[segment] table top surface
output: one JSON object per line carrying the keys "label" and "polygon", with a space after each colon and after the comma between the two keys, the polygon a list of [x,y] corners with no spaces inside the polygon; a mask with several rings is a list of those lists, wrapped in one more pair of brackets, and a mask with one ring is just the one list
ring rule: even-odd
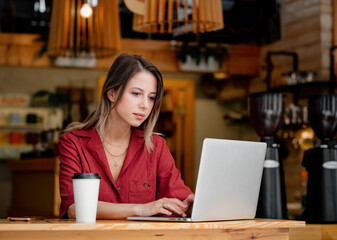
{"label": "table top surface", "polygon": [[229,221],[203,222],[197,222],[193,223],[189,222],[161,222],[118,220],[97,220],[95,224],[79,224],[73,219],[68,220],[60,219],[49,219],[34,221],[12,221],[5,219],[0,219],[0,231],[9,231],[13,230],[20,231],[30,231],[51,230],[55,231],[76,230],[158,230],[162,229],[169,230],[198,229],[254,229],[258,228],[262,229],[269,228],[288,228],[305,227],[305,222],[301,221],[266,219],[241,220]]}

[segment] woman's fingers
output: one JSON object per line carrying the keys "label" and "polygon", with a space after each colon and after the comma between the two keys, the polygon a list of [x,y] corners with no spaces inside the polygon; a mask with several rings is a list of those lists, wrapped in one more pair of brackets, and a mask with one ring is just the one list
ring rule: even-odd
{"label": "woman's fingers", "polygon": [[186,216],[184,209],[186,208],[186,204],[182,203],[180,200],[176,199],[162,199],[161,202],[162,206],[161,206],[164,211],[167,210],[177,215]]}
{"label": "woman's fingers", "polygon": [[194,200],[194,194],[191,194],[184,200],[183,201],[187,206],[184,212],[190,214],[192,209],[192,207]]}
{"label": "woman's fingers", "polygon": [[169,216],[173,214],[175,215],[179,215],[185,217],[188,204],[181,201],[177,199],[171,198],[163,198],[146,204],[138,205],[137,211],[138,211],[137,215],[142,216],[149,216],[159,214],[167,215]]}
{"label": "woman's fingers", "polygon": [[180,208],[183,209],[187,207],[187,204],[182,201],[178,200],[180,199],[172,198],[163,198],[162,200],[166,202],[168,202],[172,203],[176,205]]}

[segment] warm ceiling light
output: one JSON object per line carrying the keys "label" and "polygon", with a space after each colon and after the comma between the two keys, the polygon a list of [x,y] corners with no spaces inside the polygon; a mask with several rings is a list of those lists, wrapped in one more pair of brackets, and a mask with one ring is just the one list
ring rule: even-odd
{"label": "warm ceiling light", "polygon": [[223,79],[228,78],[228,74],[224,72],[215,72],[217,73],[213,73],[213,75],[214,79],[223,80]]}
{"label": "warm ceiling light", "polygon": [[127,7],[134,13],[133,22],[133,31],[152,33],[166,33],[181,32],[183,33],[192,32],[196,33],[201,32],[220,30],[224,27],[222,5],[221,0],[159,0],[161,1],[153,0],[124,0]]}
{"label": "warm ceiling light", "polygon": [[90,56],[98,58],[103,57],[107,57],[116,54],[117,49],[120,49],[121,39],[121,35],[119,14],[119,10],[117,0],[100,0],[97,2],[97,6],[92,9],[92,15],[87,18],[82,17],[80,13],[80,9],[82,5],[82,0],[55,0],[53,3],[48,46],[48,52],[50,56],[59,57],[77,57],[82,56],[86,57]]}
{"label": "warm ceiling light", "polygon": [[92,14],[93,10],[92,12],[92,8],[88,3],[84,3],[81,8],[80,11],[81,16],[85,18],[89,18]]}

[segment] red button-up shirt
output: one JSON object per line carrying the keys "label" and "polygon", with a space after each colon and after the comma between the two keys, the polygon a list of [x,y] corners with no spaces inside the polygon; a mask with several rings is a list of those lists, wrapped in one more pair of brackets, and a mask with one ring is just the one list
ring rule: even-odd
{"label": "red button-up shirt", "polygon": [[101,178],[99,193],[99,201],[118,203],[147,203],[164,197],[175,198],[182,200],[192,193],[189,187],[185,186],[179,171],[175,166],[174,160],[163,138],[154,134],[152,139],[155,149],[153,152],[149,153],[145,147],[144,132],[137,129],[133,130],[126,157],[116,183],[113,179],[104,150],[102,142],[95,128],[91,128],[86,130],[74,130],[64,134],[59,138],[60,180],[60,192],[61,198],[60,217],[65,217],[68,207],[74,203],[72,176],[76,173],[98,173]]}

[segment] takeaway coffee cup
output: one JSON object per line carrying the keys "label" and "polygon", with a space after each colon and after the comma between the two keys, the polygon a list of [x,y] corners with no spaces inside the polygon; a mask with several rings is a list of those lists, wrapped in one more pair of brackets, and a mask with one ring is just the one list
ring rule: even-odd
{"label": "takeaway coffee cup", "polygon": [[98,198],[100,179],[99,175],[96,173],[75,173],[73,177],[72,176],[73,181],[74,199],[75,205],[76,223],[95,223],[96,221],[97,208]]}

